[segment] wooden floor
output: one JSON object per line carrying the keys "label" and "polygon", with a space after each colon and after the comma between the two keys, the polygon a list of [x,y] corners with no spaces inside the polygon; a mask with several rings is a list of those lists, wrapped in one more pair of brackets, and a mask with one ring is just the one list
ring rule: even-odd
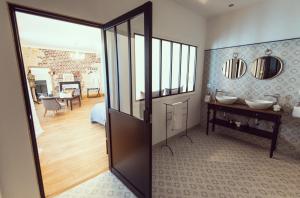
{"label": "wooden floor", "polygon": [[49,112],[46,117],[43,117],[44,109],[42,104],[36,105],[37,111],[44,133],[38,137],[38,142],[40,161],[46,197],[52,197],[85,181],[107,170],[108,170],[108,157],[106,153],[106,144],[105,131],[104,127],[98,124],[92,124],[90,121],[90,113],[93,106],[97,103],[103,101],[103,98],[86,98],[82,100],[82,106],[74,105],[73,111],[68,110],[59,112],[55,115]]}

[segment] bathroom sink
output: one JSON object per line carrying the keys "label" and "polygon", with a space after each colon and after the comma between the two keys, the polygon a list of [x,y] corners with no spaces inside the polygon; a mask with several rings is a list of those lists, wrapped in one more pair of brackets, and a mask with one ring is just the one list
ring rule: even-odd
{"label": "bathroom sink", "polygon": [[270,108],[274,103],[273,101],[261,100],[256,100],[246,99],[245,101],[247,105],[251,108],[255,109],[259,109],[261,110]]}
{"label": "bathroom sink", "polygon": [[216,98],[219,103],[226,104],[232,104],[236,102],[238,98],[233,96],[216,96]]}

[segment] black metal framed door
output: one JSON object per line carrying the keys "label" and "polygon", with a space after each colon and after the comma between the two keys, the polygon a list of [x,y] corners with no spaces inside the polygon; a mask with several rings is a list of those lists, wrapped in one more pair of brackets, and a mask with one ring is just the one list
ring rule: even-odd
{"label": "black metal framed door", "polygon": [[[103,40],[105,55],[106,85],[106,94],[107,122],[106,126],[108,138],[108,151],[110,158],[110,169],[133,193],[139,197],[151,197],[152,185],[152,127],[151,123],[152,103],[152,75],[151,71],[152,61],[152,2],[148,2],[143,5],[103,25]],[[141,42],[143,47],[139,48],[135,46],[134,33],[141,33],[145,36]],[[145,99],[142,101],[138,101],[134,99],[138,93]],[[137,90],[137,84],[143,90]]]}

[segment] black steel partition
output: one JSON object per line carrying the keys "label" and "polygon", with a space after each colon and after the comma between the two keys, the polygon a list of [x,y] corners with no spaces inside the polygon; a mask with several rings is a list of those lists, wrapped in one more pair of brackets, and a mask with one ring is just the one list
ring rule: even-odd
{"label": "black steel partition", "polygon": [[[152,111],[152,75],[151,71],[152,61],[152,3],[148,2],[143,5],[111,21],[104,25],[103,32],[105,56],[106,82],[107,86],[106,91],[107,119],[106,127],[108,134],[108,148],[110,155],[110,169],[121,181],[139,197],[151,197],[152,188],[152,127],[150,119]],[[135,55],[132,49],[133,34],[140,31],[144,33],[144,50],[143,48],[144,63],[134,67],[144,67],[144,84],[145,96],[143,116],[138,118],[134,113],[135,110],[133,98],[133,87],[135,84],[132,78],[133,74],[133,64],[132,57]]]}
{"label": "black steel partition", "polygon": [[[196,71],[197,59],[197,46],[180,42],[164,39],[156,37],[153,37],[152,40],[159,40],[159,50],[158,48],[159,54],[159,91],[158,95],[153,94],[152,98],[158,98],[167,96],[187,93],[195,91]],[[162,73],[164,65],[162,60],[167,57],[163,57],[163,45],[164,41],[170,43],[169,55],[168,60],[169,58],[170,75],[167,77],[169,80],[167,89],[170,90],[164,93],[164,89],[162,86],[163,82],[163,78],[166,78]],[[178,59],[179,64],[178,81],[178,86],[174,87],[173,84],[174,67],[174,63],[173,59]],[[179,51],[178,57],[174,57],[174,51],[173,47],[175,44],[180,46]],[[135,37],[138,36],[143,37],[143,34],[135,33]],[[182,51],[184,47],[188,48],[186,54]],[[187,70],[185,74],[182,72],[183,68]],[[186,56],[186,62],[184,62],[183,56]],[[143,98],[137,98],[136,96],[136,100],[143,100]],[[182,88],[184,83],[186,85],[185,89]],[[193,71],[193,75],[189,75],[191,71]],[[192,61],[192,56],[194,58]],[[192,77],[194,79],[189,79]],[[193,49],[193,53],[191,52]],[[181,75],[185,75],[184,77]],[[190,83],[192,80],[192,84]],[[154,62],[153,65],[154,68]]]}

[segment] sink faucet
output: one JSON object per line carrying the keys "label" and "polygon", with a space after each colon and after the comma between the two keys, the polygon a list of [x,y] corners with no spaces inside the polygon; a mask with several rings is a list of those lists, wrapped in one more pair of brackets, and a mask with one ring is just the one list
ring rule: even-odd
{"label": "sink faucet", "polygon": [[276,99],[276,104],[278,104],[280,96],[280,94],[276,94],[272,95],[271,94],[267,94],[263,96],[267,96],[272,97]]}
{"label": "sink faucet", "polygon": [[217,94],[220,93],[221,93],[225,94],[226,92],[220,89],[216,89],[215,92],[214,98],[216,102],[216,100]]}
{"label": "sink faucet", "polygon": [[218,89],[216,89],[215,93],[215,97],[218,93],[225,93],[225,91]]}

